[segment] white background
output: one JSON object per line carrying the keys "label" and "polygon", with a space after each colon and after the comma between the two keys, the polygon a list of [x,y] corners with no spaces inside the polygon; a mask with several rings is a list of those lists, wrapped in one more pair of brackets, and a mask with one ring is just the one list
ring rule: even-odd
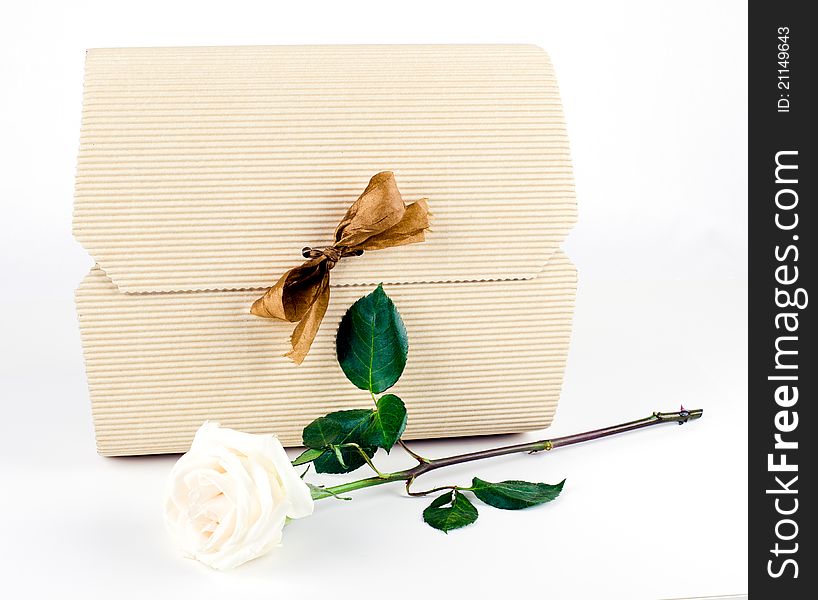
{"label": "white background", "polygon": [[[742,2],[424,2],[140,2],[17,2],[4,4],[0,23],[0,465],[0,597],[126,597],[229,598],[476,597],[607,598],[656,599],[746,592],[746,124],[746,8]],[[581,272],[574,336],[560,409],[547,436],[557,436],[679,407],[705,408],[705,418],[684,427],[670,425],[543,455],[515,457],[455,468],[427,481],[518,478],[556,482],[567,476],[566,492],[552,504],[515,514],[483,507],[477,525],[445,536],[420,523],[420,512],[428,501],[403,498],[400,487],[361,491],[353,502],[322,501],[313,517],[288,526],[283,549],[235,571],[219,574],[178,556],[164,534],[161,517],[162,488],[174,457],[104,459],[95,454],[72,291],[92,262],[70,235],[72,188],[80,118],[84,48],[114,46],[457,42],[537,43],[550,52],[560,80],[575,166],[580,218],[565,247]],[[435,456],[544,436],[532,435],[420,443],[418,449]],[[397,451],[385,465],[405,464]]]}

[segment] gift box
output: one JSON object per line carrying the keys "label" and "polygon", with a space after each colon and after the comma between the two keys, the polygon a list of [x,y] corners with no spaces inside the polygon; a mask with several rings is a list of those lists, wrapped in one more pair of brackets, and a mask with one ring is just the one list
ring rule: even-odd
{"label": "gift box", "polygon": [[[517,432],[548,426],[555,412],[568,351],[577,272],[559,246],[577,218],[569,148],[556,81],[548,56],[538,47],[521,45],[463,46],[347,46],[103,49],[87,53],[81,139],[75,193],[74,234],[97,263],[77,289],[76,298],[98,449],[104,456],[185,452],[197,427],[206,419],[249,432],[275,432],[286,445],[299,445],[302,427],[328,411],[372,404],[368,394],[350,385],[335,360],[334,337],[340,317],[353,302],[381,283],[404,317],[410,344],[408,364],[394,391],[406,402],[410,416],[405,439]],[[301,248],[331,243],[334,229],[374,173],[391,171],[406,203],[427,197],[432,222],[424,242],[374,251],[341,260],[332,270],[330,305],[309,352],[300,366],[286,357],[293,324],[250,315],[250,305],[286,271],[302,263]]]}

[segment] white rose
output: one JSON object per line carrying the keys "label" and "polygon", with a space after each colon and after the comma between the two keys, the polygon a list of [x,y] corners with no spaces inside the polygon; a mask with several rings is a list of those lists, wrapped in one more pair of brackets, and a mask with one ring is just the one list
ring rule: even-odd
{"label": "white rose", "polygon": [[217,569],[230,569],[265,554],[280,544],[285,520],[309,516],[313,511],[313,500],[309,489],[296,472],[278,439],[273,435],[253,435],[221,427],[215,422],[205,422],[197,432],[189,451],[181,457],[172,469],[165,509],[165,520],[168,529],[186,555]]}

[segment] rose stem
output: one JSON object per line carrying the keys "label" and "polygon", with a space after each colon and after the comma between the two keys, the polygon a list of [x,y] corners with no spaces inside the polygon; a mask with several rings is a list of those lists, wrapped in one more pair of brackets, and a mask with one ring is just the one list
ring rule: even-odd
{"label": "rose stem", "polygon": [[687,410],[683,409],[679,411],[666,413],[656,412],[646,418],[581,433],[556,438],[506,446],[436,459],[419,460],[419,464],[407,470],[384,474],[326,488],[314,489],[313,494],[314,499],[328,498],[360,489],[405,480],[408,492],[409,486],[418,476],[433,470],[457,464],[517,453],[532,453],[549,450],[618,434],[664,423],[675,422],[680,425],[702,417],[703,409]]}

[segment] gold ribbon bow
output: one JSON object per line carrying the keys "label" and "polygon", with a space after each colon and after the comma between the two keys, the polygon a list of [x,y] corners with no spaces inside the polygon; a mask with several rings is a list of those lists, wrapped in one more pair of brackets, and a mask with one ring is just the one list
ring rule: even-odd
{"label": "gold ribbon bow", "polygon": [[393,173],[386,171],[373,176],[365,190],[351,206],[335,231],[333,245],[320,248],[303,248],[302,255],[309,260],[288,271],[261,297],[254,302],[250,312],[256,316],[279,319],[289,322],[298,322],[291,337],[292,350],[285,355],[300,365],[309,351],[328,306],[330,295],[329,272],[342,258],[361,255],[365,250],[375,250],[424,241],[426,230],[429,226],[428,204],[425,198],[406,206],[397,187]]}

